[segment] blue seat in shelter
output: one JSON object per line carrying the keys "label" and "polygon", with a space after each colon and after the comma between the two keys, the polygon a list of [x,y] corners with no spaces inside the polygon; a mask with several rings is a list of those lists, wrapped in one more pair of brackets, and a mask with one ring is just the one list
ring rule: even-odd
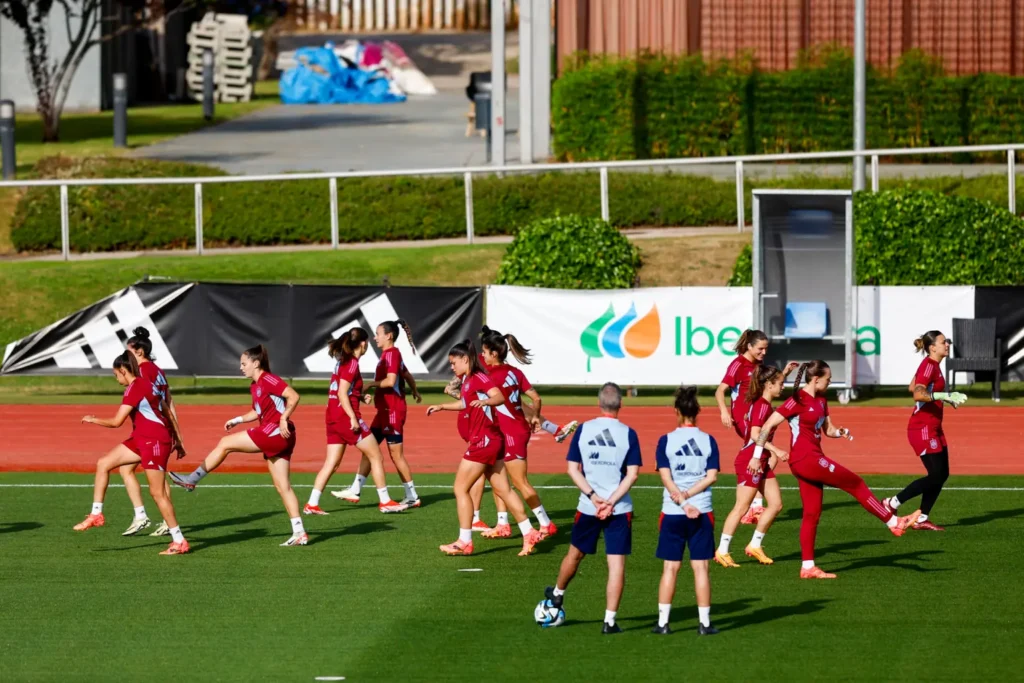
{"label": "blue seat in shelter", "polygon": [[788,338],[819,339],[824,338],[827,333],[827,308],[825,302],[787,302],[785,312],[785,326],[784,335]]}

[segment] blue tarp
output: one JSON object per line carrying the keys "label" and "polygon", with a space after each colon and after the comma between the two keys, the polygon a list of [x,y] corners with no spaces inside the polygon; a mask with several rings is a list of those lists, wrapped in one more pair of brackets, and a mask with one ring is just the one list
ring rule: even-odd
{"label": "blue tarp", "polygon": [[384,75],[343,65],[331,49],[304,47],[298,49],[294,55],[298,66],[283,73],[280,79],[279,90],[282,102],[286,104],[348,104],[352,103],[373,104],[401,102],[406,100],[406,95],[392,93],[390,82]]}

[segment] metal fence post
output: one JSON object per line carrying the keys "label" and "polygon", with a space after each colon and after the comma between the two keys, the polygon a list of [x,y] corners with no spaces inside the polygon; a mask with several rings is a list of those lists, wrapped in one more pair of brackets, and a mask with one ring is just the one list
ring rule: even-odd
{"label": "metal fence post", "polygon": [[339,249],[339,225],[338,206],[337,183],[337,178],[332,177],[329,181],[330,211],[331,213],[330,219],[331,229],[331,243],[333,249]]}
{"label": "metal fence post", "polygon": [[203,207],[202,184],[197,182],[194,186],[195,233],[196,251],[197,255],[203,255]]}
{"label": "metal fence post", "polygon": [[473,201],[472,174],[467,171],[464,175],[466,226],[466,235],[468,244],[473,244],[474,240],[474,214]]}
{"label": "metal fence post", "polygon": [[745,228],[744,182],[743,162],[738,160],[735,164],[737,220],[738,231],[743,232]]}
{"label": "metal fence post", "polygon": [[872,155],[871,160],[871,173],[872,193],[877,193],[879,190],[879,161],[877,155]]}
{"label": "metal fence post", "polygon": [[69,260],[70,243],[69,234],[69,210],[68,185],[60,185],[60,209],[61,231],[62,255],[64,261]]}
{"label": "metal fence post", "polygon": [[610,208],[609,199],[608,176],[608,171],[607,167],[603,166],[599,168],[600,178],[600,191],[601,213],[601,219],[607,222],[610,221]]}
{"label": "metal fence post", "polygon": [[1008,201],[1009,209],[1012,214],[1016,215],[1015,170],[1015,150],[1008,150],[1007,154],[1008,172]]}

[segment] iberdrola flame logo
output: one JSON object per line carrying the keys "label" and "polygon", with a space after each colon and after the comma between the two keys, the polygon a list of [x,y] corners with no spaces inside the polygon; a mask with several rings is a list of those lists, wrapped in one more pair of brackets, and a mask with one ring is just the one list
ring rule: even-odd
{"label": "iberdrola flame logo", "polygon": [[627,313],[615,320],[614,306],[610,304],[607,310],[584,330],[580,339],[581,346],[587,357],[587,372],[591,371],[591,359],[607,356],[611,358],[625,358],[627,353],[634,358],[647,358],[655,352],[660,342],[660,321],[656,305],[652,305],[651,309],[644,317],[637,320],[636,303],[632,302]]}

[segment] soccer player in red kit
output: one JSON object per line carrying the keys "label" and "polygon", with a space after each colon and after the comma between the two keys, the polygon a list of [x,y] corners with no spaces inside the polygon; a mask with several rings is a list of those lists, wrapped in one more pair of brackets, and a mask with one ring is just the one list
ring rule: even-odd
{"label": "soccer player in red kit", "polygon": [[[738,354],[729,365],[725,375],[715,394],[716,401],[719,407],[723,426],[732,427],[745,445],[747,441],[747,428],[745,423],[749,405],[747,398],[752,375],[762,363],[769,345],[768,336],[761,330],[747,329],[741,336],[733,350]],[[757,492],[749,509],[740,521],[744,524],[755,524],[764,509],[762,493]],[[791,362],[784,368],[782,377],[783,381],[798,365]],[[730,393],[730,406],[726,407],[725,396],[727,389]]]}
{"label": "soccer player in red kit", "polygon": [[[368,403],[372,400],[377,410],[370,428],[378,444],[385,444],[405,489],[405,495],[401,503],[409,507],[420,507],[420,502],[408,463],[404,455],[404,442],[407,407],[402,383],[408,384],[413,397],[418,403],[422,400],[413,377],[404,364],[401,352],[396,343],[400,329],[404,331],[411,348],[415,350],[410,327],[403,319],[386,321],[377,326],[374,341],[382,353],[375,371],[374,382],[367,388],[373,390],[372,396],[368,391],[364,400]],[[362,487],[371,472],[370,462],[365,455],[361,459],[353,484],[345,490],[331,492],[335,497],[353,503],[359,503]]]}
{"label": "soccer player in red kit", "polygon": [[290,419],[300,400],[299,394],[282,379],[271,372],[269,354],[266,348],[261,344],[242,352],[240,359],[240,370],[251,382],[252,410],[225,422],[225,430],[229,431],[240,424],[258,421],[258,426],[223,437],[198,468],[187,476],[169,473],[171,481],[191,492],[205,476],[220,466],[231,452],[262,453],[273,481],[291,521],[292,535],[281,546],[307,545],[308,539],[301,519],[299,503],[290,483],[290,460],[296,444],[296,430]]}
{"label": "soccer player in red kit", "polygon": [[74,527],[77,532],[104,525],[103,503],[111,471],[126,465],[142,465],[147,477],[150,493],[169,526],[172,543],[161,555],[175,555],[189,552],[189,546],[177,523],[173,505],[164,485],[164,474],[173,445],[180,442],[176,419],[167,409],[166,405],[152,383],[143,378],[134,354],[127,350],[113,362],[113,373],[119,384],[126,387],[121,405],[114,419],[101,419],[91,415],[85,416],[81,421],[109,428],[118,428],[130,417],[133,430],[130,437],[98,461],[94,487],[94,500],[91,512],[84,521]]}
{"label": "soccer player in red kit", "polygon": [[[167,380],[163,372],[154,361],[149,332],[144,326],[133,329],[133,336],[127,339],[126,346],[134,355],[139,366],[141,377],[151,382],[167,406],[168,411],[177,421],[177,415]],[[135,476],[137,465],[124,465],[119,469],[128,495],[133,505],[135,514],[133,522],[122,535],[127,536],[135,535],[151,525],[142,500],[141,488]],[[165,520],[161,522],[151,536],[164,536],[169,534],[169,528]],[[185,455],[183,444],[174,444],[173,449],[179,452],[179,459]],[[164,485],[168,498],[170,495],[169,482],[164,478]]]}
{"label": "soccer player in red kit", "polygon": [[949,353],[949,341],[940,331],[934,330],[926,333],[914,341],[916,351],[926,354],[909,386],[916,403],[908,425],[908,439],[916,455],[920,457],[928,475],[912,482],[898,494],[882,501],[893,513],[904,503],[917,496],[921,496],[920,514],[912,527],[916,530],[943,531],[945,529],[929,521],[929,515],[949,475],[949,460],[948,447],[942,426],[944,401],[956,408],[968,399],[960,392],[947,393],[940,363]]}
{"label": "soccer player in red kit", "polygon": [[[511,334],[504,335],[485,326],[482,331],[482,349],[483,369],[506,398],[505,402],[497,407],[498,424],[505,440],[505,465],[513,484],[537,518],[541,535],[545,538],[557,532],[557,528],[552,522],[527,476],[527,448],[532,432],[538,428],[542,399],[521,370],[506,363],[510,351],[520,364],[531,364],[530,352]],[[507,511],[500,497],[495,494],[495,501],[498,513],[498,522],[494,529],[484,531],[483,536],[489,538],[510,537],[512,533]],[[478,517],[484,486],[484,478],[482,477],[473,485],[474,519]],[[531,398],[533,410],[533,423],[527,420],[521,398],[523,392]]]}
{"label": "soccer player in red kit", "polygon": [[473,550],[472,531],[473,506],[470,489],[482,474],[489,479],[492,487],[503,500],[516,520],[524,538],[520,556],[530,555],[541,538],[540,533],[534,530],[521,501],[511,490],[504,472],[504,439],[498,427],[494,413],[496,407],[505,403],[505,398],[501,391],[481,368],[473,342],[467,339],[451,348],[448,358],[453,372],[463,380],[460,392],[461,398],[458,402],[429,406],[427,416],[439,411],[468,411],[468,448],[459,464],[454,485],[459,521],[459,538],[452,543],[440,546],[440,550],[448,555],[471,555]]}
{"label": "soccer player in red kit", "polygon": [[[761,460],[764,446],[771,434],[784,420],[788,420],[792,434],[792,446],[789,457],[789,466],[798,481],[803,508],[800,541],[803,562],[800,574],[801,579],[833,579],[835,574],[827,573],[815,565],[814,554],[816,533],[822,509],[823,489],[826,485],[841,489],[853,496],[870,513],[883,521],[894,535],[901,536],[914,517],[897,518],[873,494],[861,477],[824,455],[820,442],[822,433],[831,438],[849,438],[849,430],[832,425],[825,394],[831,379],[831,371],[826,361],[816,360],[799,366],[792,396],[765,422],[756,441],[754,457]],[[804,377],[808,383],[801,387]]]}
{"label": "soccer player in red kit", "polygon": [[328,352],[337,362],[331,379],[326,417],[327,441],[327,458],[316,478],[310,498],[303,510],[304,514],[327,515],[319,506],[320,497],[330,478],[340,463],[347,446],[355,446],[367,461],[379,494],[379,510],[383,513],[401,512],[407,509],[407,505],[394,502],[388,494],[383,466],[383,458],[376,439],[360,415],[360,405],[363,389],[363,382],[359,368],[359,360],[368,350],[368,331],[358,326],[347,331],[339,338],[329,342]]}
{"label": "soccer player in red kit", "polygon": [[725,520],[718,548],[714,557],[715,562],[725,567],[740,567],[730,556],[730,543],[743,515],[748,509],[755,494],[760,493],[767,498],[768,504],[758,519],[757,528],[750,543],[745,550],[745,554],[756,559],[762,564],[770,565],[774,561],[767,556],[762,547],[763,538],[782,508],[782,496],[774,471],[778,461],[788,461],[788,454],[771,444],[772,433],[764,445],[771,457],[753,458],[755,443],[763,426],[773,412],[771,402],[782,394],[783,386],[783,374],[777,367],[761,365],[752,376],[747,399],[749,406],[745,422],[748,438],[746,445],[739,451],[734,462],[737,478],[736,503]]}

